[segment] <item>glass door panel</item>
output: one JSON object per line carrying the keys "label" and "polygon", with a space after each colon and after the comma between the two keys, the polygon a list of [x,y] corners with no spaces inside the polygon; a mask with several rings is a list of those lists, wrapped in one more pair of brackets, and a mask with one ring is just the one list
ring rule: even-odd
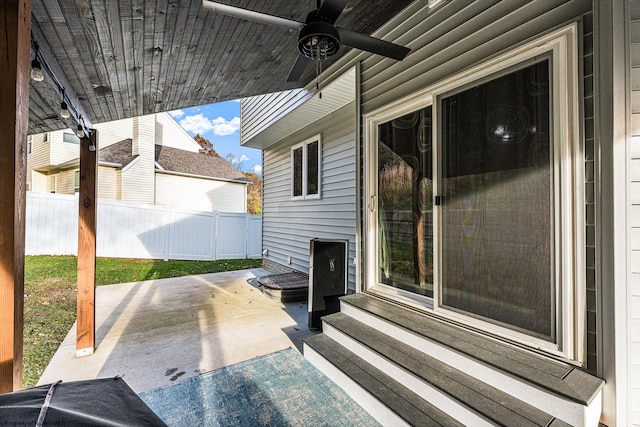
{"label": "glass door panel", "polygon": [[378,282],[386,285],[431,297],[433,296],[433,226],[432,125],[432,106],[423,109],[392,120],[378,126],[378,246],[379,250],[378,269]]}

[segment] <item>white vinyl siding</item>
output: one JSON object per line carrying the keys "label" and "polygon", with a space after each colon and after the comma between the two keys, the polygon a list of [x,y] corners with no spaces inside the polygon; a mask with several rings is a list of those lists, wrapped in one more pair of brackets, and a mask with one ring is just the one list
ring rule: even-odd
{"label": "white vinyl siding", "polygon": [[155,142],[156,144],[192,152],[199,152],[200,147],[186,131],[167,113],[158,113],[156,116],[156,127]]}
{"label": "white vinyl siding", "polygon": [[98,148],[104,148],[110,145],[132,137],[133,133],[133,118],[128,118],[126,119],[118,120],[106,123],[96,124],[94,126],[98,131]]}
{"label": "white vinyl siding", "polygon": [[[310,240],[315,238],[339,240],[344,239],[349,240],[349,288],[355,291],[355,269],[353,262],[355,254],[356,198],[356,174],[355,107],[352,103],[264,151],[263,206],[263,248],[268,251],[267,258],[271,261],[304,272],[309,271],[309,258]],[[303,202],[291,200],[291,146],[313,136],[322,133],[322,142],[321,165],[322,199],[307,200]]]}
{"label": "white vinyl siding", "polygon": [[134,120],[132,150],[133,154],[139,154],[140,158],[122,173],[122,201],[149,204],[154,204],[155,182],[154,172],[155,170],[155,122],[154,115],[140,116]]}
{"label": "white vinyl siding", "polygon": [[640,0],[631,0],[630,5],[630,16],[631,94],[631,133],[629,141],[628,160],[629,173],[627,175],[627,193],[629,197],[629,229],[628,238],[629,258],[628,267],[630,280],[628,286],[629,299],[628,304],[628,352],[629,356],[628,367],[629,388],[628,400],[630,419],[630,423],[635,426],[640,426]]}
{"label": "white vinyl siding", "polygon": [[289,91],[285,91],[248,98],[242,99],[241,139],[243,143],[265,130],[271,125],[291,112],[311,97],[313,93],[303,89],[296,89]]}
{"label": "white vinyl siding", "polygon": [[29,171],[46,167],[50,165],[50,157],[51,145],[44,142],[44,138],[46,134],[37,134],[32,136],[32,151],[27,157],[27,167],[28,171]]}
{"label": "white vinyl siding", "polygon": [[122,172],[121,183],[122,183],[121,192],[121,200],[124,201],[136,203],[153,204],[154,184],[151,180],[151,183],[147,178],[149,174],[149,163],[139,161],[130,167],[126,172]]}
{"label": "white vinyl siding", "polygon": [[164,173],[156,171],[156,193],[155,204],[202,211],[220,211],[234,213],[246,213],[246,185],[241,183],[190,177]]}
{"label": "white vinyl siding", "polygon": [[362,62],[362,113],[366,114],[407,96],[442,79],[498,54],[555,27],[576,19],[591,10],[591,0],[550,0],[529,2],[503,1],[486,1],[471,2],[451,1],[433,10],[429,8],[427,2],[413,2],[399,17],[383,27],[379,34],[389,33],[384,39],[412,48],[409,58],[399,62],[393,62],[378,55],[367,55]]}
{"label": "white vinyl siding", "polygon": [[55,175],[56,177],[55,192],[59,194],[66,194],[71,195],[75,194],[75,186],[74,188],[75,180],[75,173],[77,169],[72,169],[63,171]]}
{"label": "white vinyl siding", "polygon": [[30,191],[39,192],[49,192],[48,181],[48,176],[44,173],[39,172],[35,171],[31,171],[30,178],[31,176],[30,183]]}
{"label": "white vinyl siding", "polygon": [[103,198],[115,200],[118,200],[117,184],[119,172],[117,172],[114,168],[108,167],[98,166],[98,198]]}
{"label": "white vinyl siding", "polygon": [[[50,161],[52,165],[59,165],[68,161],[79,158],[80,148],[80,144],[66,142],[63,140],[65,131],[59,131],[49,133],[49,145],[51,152]],[[66,132],[70,132],[67,129]]]}

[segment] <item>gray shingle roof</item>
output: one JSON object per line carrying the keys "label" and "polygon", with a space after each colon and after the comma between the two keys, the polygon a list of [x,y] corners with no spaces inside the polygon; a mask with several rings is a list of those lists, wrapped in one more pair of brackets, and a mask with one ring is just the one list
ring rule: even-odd
{"label": "gray shingle roof", "polygon": [[[250,182],[244,175],[227,161],[221,158],[160,145],[155,145],[155,160],[165,171],[195,175],[219,179],[248,182]],[[138,156],[132,156],[132,139],[126,139],[99,150],[98,158],[99,162],[111,163],[121,165],[119,169],[123,168]]]}
{"label": "gray shingle roof", "polygon": [[99,150],[98,157],[98,161],[101,162],[113,163],[122,165],[121,168],[125,166],[137,157],[132,155],[132,139],[125,139]]}
{"label": "gray shingle roof", "polygon": [[165,170],[175,172],[209,177],[228,180],[241,181],[249,182],[242,172],[233,167],[229,162],[222,158],[178,149],[165,146],[155,145],[155,158],[157,163]]}

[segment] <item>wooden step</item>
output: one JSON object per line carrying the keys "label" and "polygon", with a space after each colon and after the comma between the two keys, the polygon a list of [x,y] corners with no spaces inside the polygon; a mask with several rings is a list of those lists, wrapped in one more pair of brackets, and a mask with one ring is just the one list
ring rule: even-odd
{"label": "wooden step", "polygon": [[422,312],[367,294],[355,294],[341,298],[341,312],[438,360],[447,362],[451,367],[470,374],[480,381],[495,387],[548,413],[573,425],[586,425],[591,420],[598,420],[601,409],[601,394],[604,381],[569,363],[557,360],[490,338]]}
{"label": "wooden step", "polygon": [[542,411],[445,363],[393,338],[342,313],[324,317],[324,333],[339,345],[351,351],[425,399],[466,425],[538,426],[557,425],[569,425]]}
{"label": "wooden step", "polygon": [[[315,364],[319,356],[335,367],[345,376],[374,398],[367,401],[352,394],[355,400],[382,422],[386,419],[389,424],[397,425],[404,421],[407,425],[426,426],[459,426],[463,425],[434,406],[424,400],[410,390],[350,351],[336,343],[324,334],[320,334],[305,340],[304,356]],[[388,415],[379,416],[380,409],[384,406],[398,416],[401,420],[396,420]],[[346,378],[342,378],[342,384]],[[334,373],[331,377],[335,377]]]}

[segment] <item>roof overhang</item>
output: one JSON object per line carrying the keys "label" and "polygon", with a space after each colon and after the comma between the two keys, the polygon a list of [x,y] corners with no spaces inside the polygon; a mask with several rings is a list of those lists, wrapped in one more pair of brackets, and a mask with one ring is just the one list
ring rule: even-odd
{"label": "roof overhang", "polygon": [[[296,30],[289,29],[221,14],[203,7],[203,0],[160,1],[144,0],[94,0],[90,1],[50,0],[31,0],[33,43],[29,59],[35,58],[37,48],[39,58],[44,68],[45,81],[30,82],[29,101],[29,133],[33,134],[67,128],[75,129],[79,121],[90,127],[95,124],[160,112],[306,87],[316,79],[317,70],[309,64],[298,82],[286,82],[286,77],[298,57]],[[373,9],[369,0],[349,0],[349,6],[338,17],[335,26],[368,35],[373,33],[415,0],[377,0]],[[223,3],[300,22],[314,9],[315,2],[282,0],[216,0]],[[321,64],[324,69],[359,50],[345,46]],[[61,119],[59,113],[63,96],[71,112],[71,118]]]}
{"label": "roof overhang", "polygon": [[298,105],[286,106],[287,112],[281,115],[273,123],[243,142],[243,146],[254,148],[263,149],[270,147],[286,137],[302,129],[355,101],[356,87],[356,71],[354,66],[315,93],[307,91],[308,96],[302,98]]}

